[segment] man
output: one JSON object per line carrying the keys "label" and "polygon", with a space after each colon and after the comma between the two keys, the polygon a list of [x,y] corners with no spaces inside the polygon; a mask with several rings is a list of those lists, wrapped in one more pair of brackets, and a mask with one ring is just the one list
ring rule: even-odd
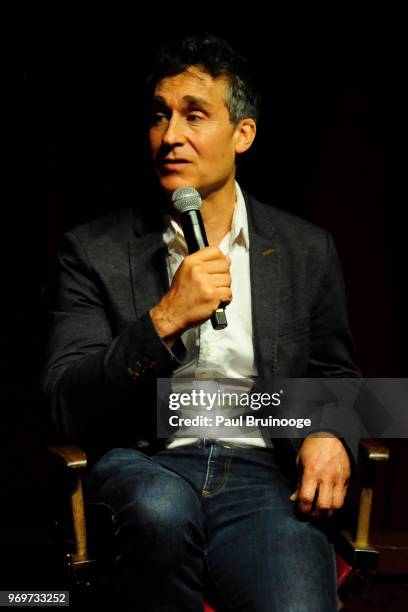
{"label": "man", "polygon": [[[210,589],[220,609],[260,612],[265,610],[328,611],[336,609],[334,556],[330,542],[312,520],[301,520],[298,515],[330,515],[343,504],[354,449],[333,435],[306,437],[296,455],[301,474],[296,492],[281,468],[280,444],[261,438],[211,441],[192,438],[156,439],[155,383],[158,377],[340,377],[358,376],[351,345],[340,269],[331,237],[325,231],[284,212],[262,204],[243,192],[235,180],[237,156],[250,149],[256,135],[257,97],[250,84],[243,58],[222,39],[209,35],[189,36],[163,51],[151,80],[152,98],[149,138],[154,166],[163,192],[169,197],[177,188],[189,186],[199,191],[209,246],[189,256],[177,217],[156,210],[140,215],[128,209],[69,231],[61,250],[59,280],[44,388],[51,403],[53,421],[66,440],[83,444],[89,451],[93,465],[84,484],[89,503],[107,507],[114,522],[119,609],[202,611],[204,590]],[[208,319],[221,302],[227,303],[228,327],[220,332],[212,329]]]}

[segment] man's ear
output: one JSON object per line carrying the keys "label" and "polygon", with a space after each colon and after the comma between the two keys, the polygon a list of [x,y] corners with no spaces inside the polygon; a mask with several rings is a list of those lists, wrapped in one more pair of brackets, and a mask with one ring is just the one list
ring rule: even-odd
{"label": "man's ear", "polygon": [[235,144],[235,153],[238,154],[243,153],[248,150],[251,146],[255,138],[256,134],[256,122],[251,118],[246,118],[241,120],[235,128],[234,134]]}

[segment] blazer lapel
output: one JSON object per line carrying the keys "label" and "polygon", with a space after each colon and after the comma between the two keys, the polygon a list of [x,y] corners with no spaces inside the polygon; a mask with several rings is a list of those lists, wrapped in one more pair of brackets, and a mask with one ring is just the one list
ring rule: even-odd
{"label": "blazer lapel", "polygon": [[280,261],[275,229],[271,221],[271,215],[266,206],[260,204],[244,193],[247,206],[250,247],[250,262],[253,336],[255,357],[260,377],[271,378],[276,376],[277,364],[277,339],[279,308]]}
{"label": "blazer lapel", "polygon": [[157,228],[149,231],[144,232],[141,219],[137,219],[134,226],[135,234],[134,238],[129,241],[129,261],[131,276],[134,305],[137,317],[159,302],[164,293],[168,290],[169,285],[165,257],[165,249],[162,238],[162,229]]}

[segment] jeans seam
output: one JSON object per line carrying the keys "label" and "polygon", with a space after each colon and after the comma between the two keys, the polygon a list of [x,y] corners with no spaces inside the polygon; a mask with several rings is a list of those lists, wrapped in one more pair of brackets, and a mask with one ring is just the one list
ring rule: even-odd
{"label": "jeans seam", "polygon": [[109,504],[105,502],[98,502],[86,500],[85,503],[86,505],[103,506],[109,508],[112,512],[114,516],[116,514],[116,510]]}
{"label": "jeans seam", "polygon": [[117,521],[116,516],[118,512],[109,504],[105,502],[95,502],[86,500],[85,505],[101,506],[105,507],[109,509],[111,513],[111,517],[110,517],[112,522],[117,528],[114,534],[115,538],[120,530],[120,526]]}
{"label": "jeans seam", "polygon": [[211,464],[212,456],[214,448],[215,447],[211,446],[210,451],[209,457],[208,457],[206,474],[204,483],[201,492],[202,495],[205,495],[206,486],[209,479],[210,472],[211,468]]}
{"label": "jeans seam", "polygon": [[227,460],[224,465],[224,473],[222,479],[222,480],[216,487],[216,488],[210,491],[206,492],[202,492],[203,496],[208,497],[210,497],[216,495],[224,486],[228,478],[230,470],[230,466],[232,458],[233,452],[233,450],[230,455],[227,459]]}

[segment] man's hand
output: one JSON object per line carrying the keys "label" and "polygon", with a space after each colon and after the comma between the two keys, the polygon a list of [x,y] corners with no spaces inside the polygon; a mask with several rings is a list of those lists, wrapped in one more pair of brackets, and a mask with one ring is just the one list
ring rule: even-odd
{"label": "man's hand", "polygon": [[301,469],[301,476],[298,488],[289,499],[293,501],[298,500],[300,512],[310,513],[314,516],[331,516],[334,511],[342,507],[345,498],[350,472],[350,461],[342,442],[332,434],[321,432],[305,439],[297,456],[297,463]]}
{"label": "man's hand", "polygon": [[224,256],[218,247],[207,247],[195,253],[186,257],[175,273],[170,289],[163,297],[159,303],[149,311],[154,325],[160,337],[171,342],[186,330],[202,323],[209,319],[222,302],[228,303],[232,300],[230,267],[231,263],[230,258]]}

